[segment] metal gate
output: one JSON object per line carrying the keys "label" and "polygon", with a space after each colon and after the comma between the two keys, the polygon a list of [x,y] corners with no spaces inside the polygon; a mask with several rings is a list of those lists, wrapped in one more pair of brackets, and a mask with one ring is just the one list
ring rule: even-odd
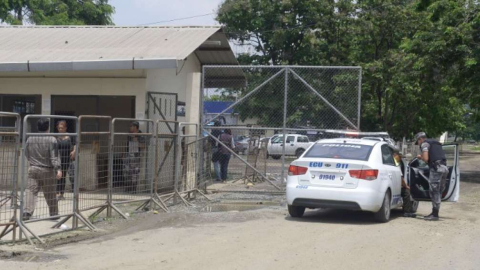
{"label": "metal gate", "polygon": [[[201,129],[205,136],[209,136],[209,143],[204,145],[203,151],[207,155],[201,155],[203,175],[210,175],[209,180],[212,181],[219,177],[212,158],[218,146],[229,148],[231,157],[227,163],[228,169],[226,185],[219,186],[213,185],[213,189],[220,187],[233,190],[243,189],[246,183],[250,190],[282,190],[289,162],[306,150],[313,141],[321,139],[327,129],[344,130],[360,130],[361,67],[319,67],[297,66],[203,66],[203,85],[201,108],[202,113]],[[228,130],[234,138],[234,145],[231,149],[218,140],[218,135]],[[220,112],[211,112],[202,107],[205,101],[215,104],[217,109],[221,107]],[[226,123],[214,123],[221,118],[227,119]]]}
{"label": "metal gate", "polygon": [[177,121],[177,94],[171,93],[149,92],[147,94],[147,113],[146,118],[154,121],[158,120],[169,121]]}

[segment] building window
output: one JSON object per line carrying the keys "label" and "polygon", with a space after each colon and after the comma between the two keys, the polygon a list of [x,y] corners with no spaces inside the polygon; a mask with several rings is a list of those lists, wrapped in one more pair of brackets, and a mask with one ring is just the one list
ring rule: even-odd
{"label": "building window", "polygon": [[15,100],[13,106],[13,112],[18,113],[22,115],[29,114],[34,114],[35,112],[35,102],[26,101],[20,100]]}

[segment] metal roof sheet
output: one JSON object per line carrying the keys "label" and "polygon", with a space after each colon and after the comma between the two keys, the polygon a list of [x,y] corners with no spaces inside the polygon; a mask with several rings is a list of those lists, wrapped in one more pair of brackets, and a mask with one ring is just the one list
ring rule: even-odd
{"label": "metal roof sheet", "polygon": [[[111,62],[116,59],[124,61],[154,59],[183,60],[195,51],[201,63],[221,65],[232,64],[238,64],[225,36],[220,27],[150,27],[146,26],[136,27],[92,26],[0,26],[0,71],[25,71],[22,64],[26,63],[33,64],[80,62],[83,68],[94,70],[97,62]],[[65,70],[65,65],[59,64],[54,65],[50,64],[46,70]],[[119,69],[131,68],[130,64],[117,62],[115,66]],[[204,44],[206,40],[214,41],[213,44]],[[149,68],[150,65],[143,65],[142,68]],[[104,69],[108,69],[104,63]],[[154,64],[150,68],[156,68]]]}

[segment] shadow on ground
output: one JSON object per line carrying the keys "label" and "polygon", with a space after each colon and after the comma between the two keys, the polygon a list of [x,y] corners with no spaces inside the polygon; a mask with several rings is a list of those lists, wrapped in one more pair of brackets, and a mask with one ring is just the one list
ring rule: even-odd
{"label": "shadow on ground", "polygon": [[[380,224],[375,221],[373,213],[357,211],[340,210],[328,209],[316,209],[314,210],[307,210],[302,218],[293,218],[288,215],[285,219],[289,221],[298,222],[310,222],[319,223],[340,224],[363,225],[369,225]],[[403,212],[401,211],[392,210],[391,215],[390,221],[394,220],[400,217],[403,217]]]}

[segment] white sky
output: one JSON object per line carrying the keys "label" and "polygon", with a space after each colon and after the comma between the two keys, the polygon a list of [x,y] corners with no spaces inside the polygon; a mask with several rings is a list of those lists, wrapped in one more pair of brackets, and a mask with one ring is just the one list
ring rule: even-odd
{"label": "white sky", "polygon": [[[210,26],[220,24],[215,20],[216,14],[194,18],[154,24],[152,23],[167,21],[182,18],[190,17],[212,13],[216,13],[219,6],[223,0],[109,0],[109,3],[115,7],[115,13],[113,17],[115,25],[121,26],[155,25],[186,26],[184,25],[197,26]],[[229,42],[235,54],[250,52],[253,50],[248,46],[242,46]]]}
{"label": "white sky", "polygon": [[[109,3],[115,7],[116,12],[113,17],[115,25],[122,26],[134,26],[148,24],[156,22],[188,17],[211,13],[215,13],[222,0],[110,0]],[[154,25],[218,25],[214,14],[202,17],[159,24]]]}

